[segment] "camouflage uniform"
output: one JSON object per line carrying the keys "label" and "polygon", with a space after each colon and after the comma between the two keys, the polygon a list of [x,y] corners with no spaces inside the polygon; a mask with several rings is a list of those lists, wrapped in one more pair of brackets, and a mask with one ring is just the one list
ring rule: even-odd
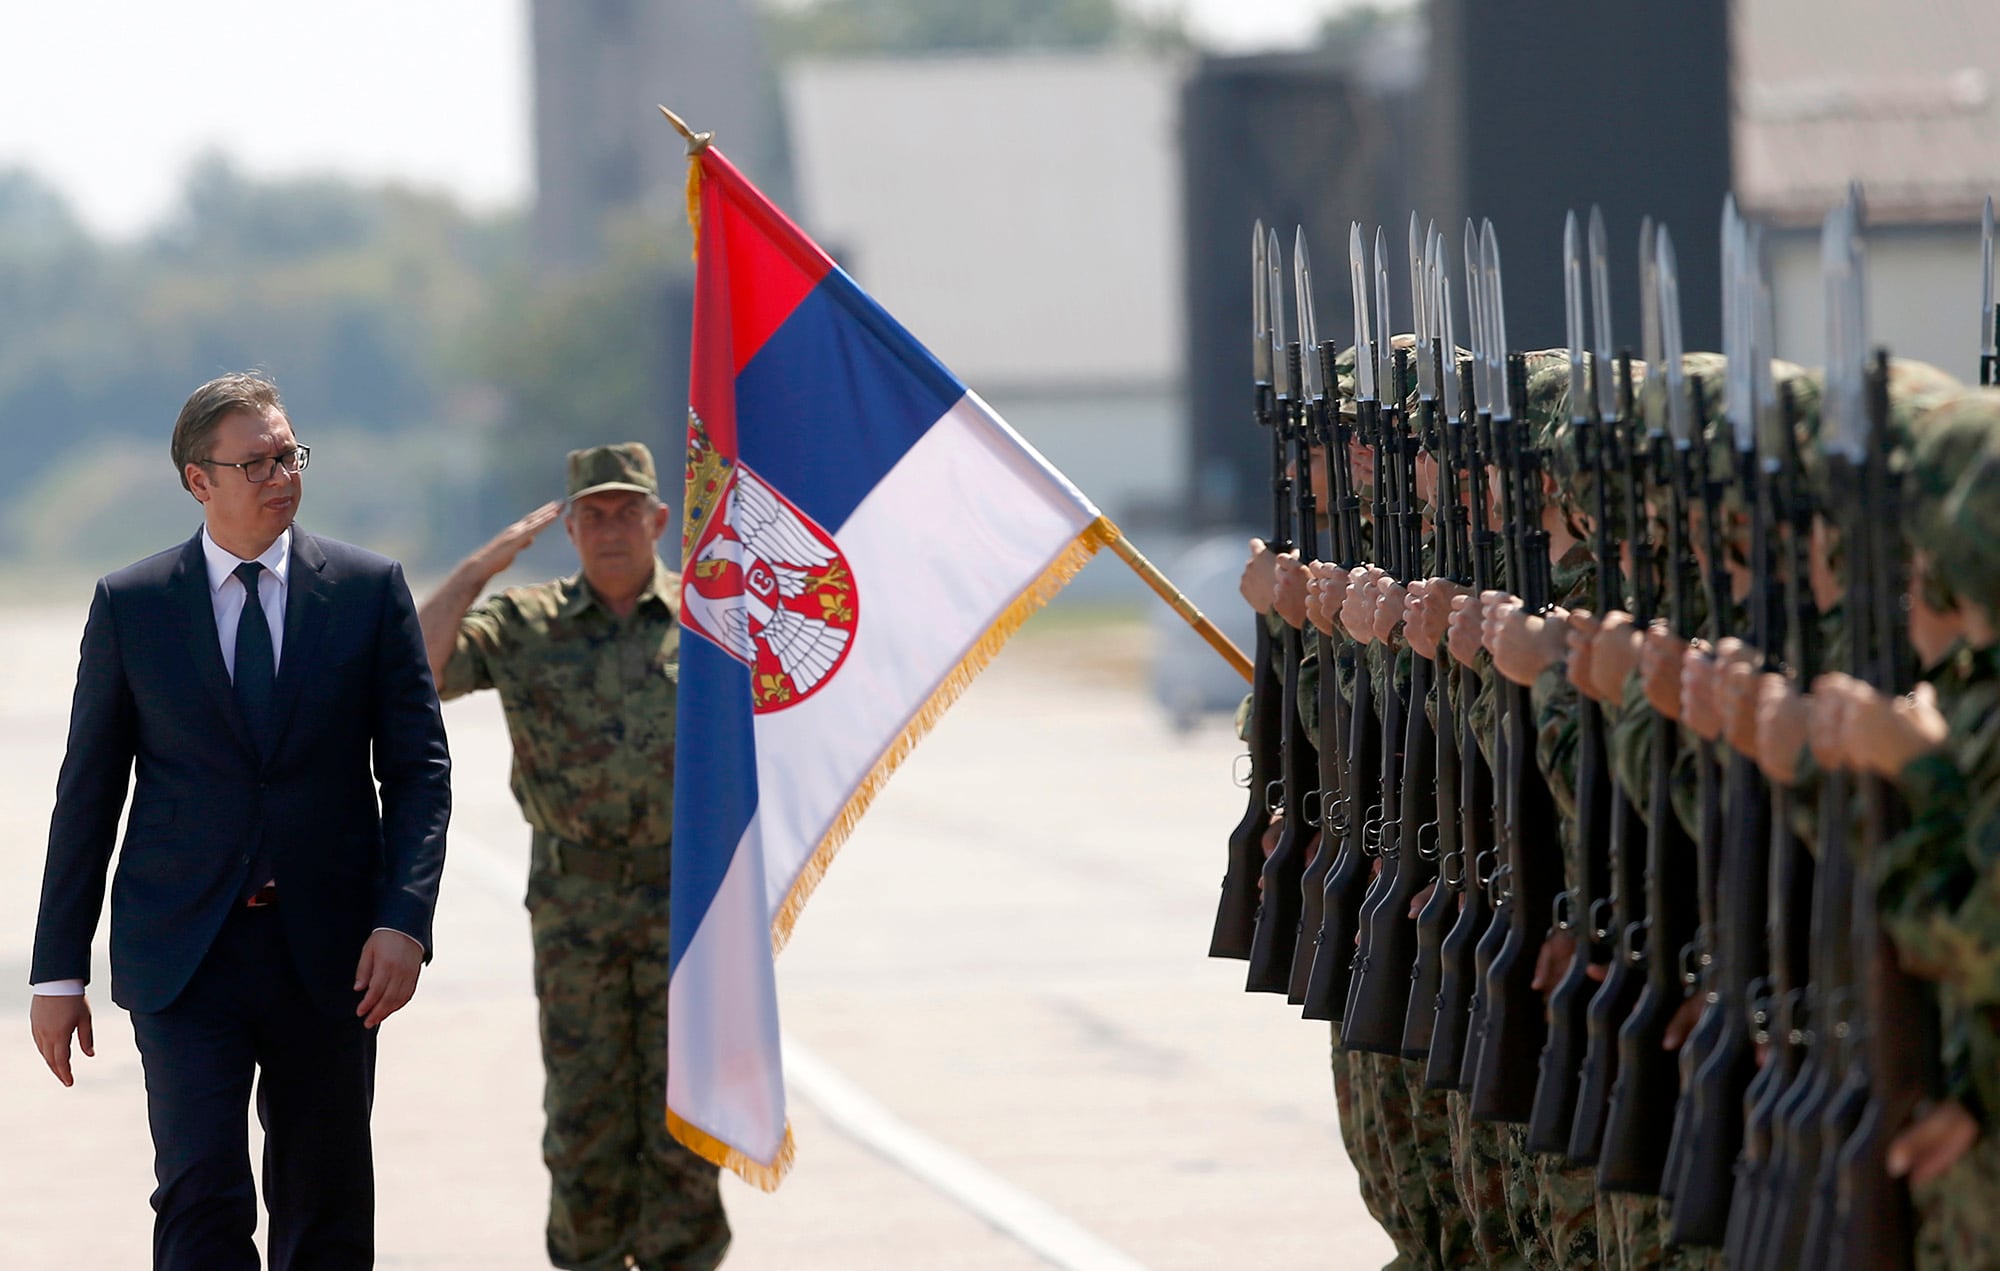
{"label": "camouflage uniform", "polygon": [[[511,786],[533,831],[528,892],[545,1078],[543,1154],[552,1182],[546,1244],[553,1265],[585,1271],[625,1267],[628,1254],[643,1268],[714,1267],[730,1244],[716,1168],[672,1140],[665,1127],[669,883],[675,710],[680,632],[678,578],[655,558],[653,578],[625,619],[612,613],[582,576],[504,591],[466,613],[438,689],[445,700],[488,687],[499,691],[514,750]],[[578,496],[606,489],[656,489],[644,447],[607,447],[572,453],[570,487]]]}

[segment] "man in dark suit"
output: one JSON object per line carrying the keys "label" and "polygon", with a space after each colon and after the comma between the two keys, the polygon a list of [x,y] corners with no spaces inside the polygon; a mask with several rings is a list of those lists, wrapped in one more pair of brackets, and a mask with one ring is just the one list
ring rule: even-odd
{"label": "man in dark suit", "polygon": [[353,1268],[373,1265],[373,1175],[369,1128],[377,1024],[408,1002],[427,958],[450,804],[445,736],[414,606],[397,563],[294,527],[309,449],[298,444],[272,383],[253,375],[226,375],[195,390],[175,423],[171,453],[183,484],[204,507],[204,528],[188,541],[100,580],[85,628],[65,761],[59,778],[32,963],[34,1040],[53,1073],[71,1085],[70,1040],[94,1053],[85,983],[120,811],[136,766],[131,812],[111,888],[111,999],[130,1012],[145,1074],[156,1170],[154,1266],[219,1271],[258,1266],[246,1111],[253,1091],[266,1134],[264,1181],[273,1268]]}

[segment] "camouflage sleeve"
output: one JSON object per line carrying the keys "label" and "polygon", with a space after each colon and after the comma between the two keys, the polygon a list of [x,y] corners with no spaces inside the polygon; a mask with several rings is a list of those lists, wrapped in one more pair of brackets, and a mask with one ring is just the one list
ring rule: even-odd
{"label": "camouflage sleeve", "polygon": [[1320,738],[1320,698],[1319,687],[1321,672],[1321,638],[1316,636],[1304,641],[1305,649],[1300,666],[1297,711],[1307,737],[1317,749]]}
{"label": "camouflage sleeve", "polygon": [[1496,730],[1499,713],[1499,695],[1489,655],[1482,648],[1477,658],[1476,690],[1471,701],[1470,708],[1474,731],[1482,756],[1490,768],[1498,764],[1495,752]]}
{"label": "camouflage sleeve", "polygon": [[1608,755],[1617,778],[1641,817],[1648,817],[1650,813],[1651,758],[1654,711],[1645,699],[1639,676],[1627,676],[1622,703],[1614,715],[1607,714],[1606,742]]}
{"label": "camouflage sleeve", "polygon": [[440,700],[447,701],[471,692],[495,687],[490,662],[503,649],[506,624],[502,599],[496,596],[468,611],[462,619],[453,652],[436,687]]}
{"label": "camouflage sleeve", "polygon": [[1234,717],[1234,731],[1238,740],[1248,744],[1253,695],[1246,693],[1236,709]]}
{"label": "camouflage sleeve", "polygon": [[1575,792],[1579,755],[1578,718],[1582,703],[1580,694],[1569,681],[1563,668],[1559,665],[1545,669],[1530,690],[1537,733],[1537,762],[1559,813],[1566,822],[1573,820],[1576,806]]}

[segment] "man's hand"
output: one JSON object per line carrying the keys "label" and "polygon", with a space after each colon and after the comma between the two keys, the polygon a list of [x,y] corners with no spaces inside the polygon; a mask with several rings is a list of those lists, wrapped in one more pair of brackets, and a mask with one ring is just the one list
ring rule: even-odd
{"label": "man's hand", "polygon": [[1887,1153],[1887,1170],[1892,1177],[1906,1177],[1911,1186],[1925,1185],[1947,1173],[1976,1142],[1980,1134],[1979,1123],[1964,1106],[1954,1099],[1928,1107],[1892,1141]]}
{"label": "man's hand", "polygon": [[1798,760],[1806,744],[1809,706],[1792,679],[1780,673],[1768,671],[1758,680],[1756,710],[1757,759],[1760,769],[1773,781],[1789,786],[1796,783]]}
{"label": "man's hand", "polygon": [[1447,627],[1447,645],[1453,657],[1466,666],[1476,666],[1478,654],[1483,647],[1483,608],[1481,598],[1469,592],[1456,596],[1451,603],[1451,614]]}
{"label": "man's hand", "polygon": [[1329,637],[1337,634],[1335,627],[1347,585],[1348,571],[1341,566],[1324,562],[1312,562],[1307,565],[1308,578],[1306,586],[1306,617],[1316,629]]}
{"label": "man's hand", "polygon": [[1631,674],[1638,666],[1646,634],[1630,614],[1623,611],[1611,611],[1602,616],[1591,652],[1591,666],[1596,697],[1601,701],[1615,705],[1622,704],[1626,684]]}
{"label": "man's hand", "polygon": [[1720,676],[1721,663],[1707,652],[1700,642],[1687,647],[1683,654],[1680,684],[1680,701],[1681,719],[1698,737],[1713,742],[1721,736],[1723,721],[1717,682]]}
{"label": "man's hand", "polygon": [[1645,696],[1654,709],[1672,720],[1679,721],[1682,717],[1681,699],[1683,661],[1689,643],[1672,635],[1664,622],[1655,621],[1646,631],[1638,660]]}
{"label": "man's hand", "polygon": [[1892,779],[1898,777],[1904,767],[1920,756],[1941,748],[1949,737],[1949,724],[1937,706],[1935,686],[1921,681],[1908,697],[1890,697],[1856,680],[1845,684],[1841,750],[1852,765]]}
{"label": "man's hand", "polygon": [[1297,551],[1279,554],[1274,560],[1274,578],[1272,596],[1272,607],[1286,624],[1296,629],[1303,629],[1306,622],[1306,588],[1308,567],[1301,563]]}
{"label": "man's hand", "polygon": [[1662,1048],[1669,1051],[1678,1051],[1695,1029],[1706,1002],[1705,996],[1698,992],[1684,999],[1668,1023],[1663,1035]]}
{"label": "man's hand", "polygon": [[1406,604],[1406,589],[1402,583],[1384,573],[1376,582],[1377,597],[1372,618],[1376,639],[1392,647],[1397,644]]}
{"label": "man's hand", "polygon": [[1484,640],[1493,654],[1495,667],[1503,676],[1517,684],[1532,686],[1545,669],[1562,661],[1567,651],[1566,611],[1556,608],[1543,615],[1529,615],[1517,600],[1489,607]]}
{"label": "man's hand", "polygon": [[74,1086],[71,1064],[71,1039],[73,1034],[84,1056],[94,1057],[94,1041],[90,1008],[85,995],[38,995],[32,997],[30,1013],[31,1032],[36,1045],[50,1070],[65,1087]]}
{"label": "man's hand", "polygon": [[488,580],[509,567],[522,551],[529,547],[540,533],[559,517],[563,507],[562,500],[553,500],[540,506],[505,528],[468,558]]}
{"label": "man's hand", "polygon": [[1275,581],[1275,555],[1264,540],[1254,537],[1249,540],[1249,555],[1239,580],[1239,591],[1253,610],[1261,615],[1271,611]]}
{"label": "man's hand", "polygon": [[1375,642],[1374,609],[1378,594],[1374,582],[1383,573],[1371,566],[1362,565],[1350,572],[1340,612],[1340,622],[1354,639],[1364,644]]}
{"label": "man's hand", "polygon": [[1758,755],[1757,734],[1757,714],[1760,668],[1754,657],[1744,657],[1733,661],[1723,668],[1719,682],[1725,739],[1739,753],[1754,759]]}
{"label": "man's hand", "polygon": [[1405,636],[1414,652],[1434,661],[1440,654],[1439,647],[1446,634],[1453,600],[1466,592],[1442,577],[1413,581],[1407,589],[1404,619]]}
{"label": "man's hand", "polygon": [[1553,992],[1564,976],[1576,953],[1576,939],[1572,931],[1552,931],[1545,935],[1538,952],[1531,987],[1545,996]]}
{"label": "man's hand", "polygon": [[357,967],[354,990],[364,993],[354,1012],[363,1019],[364,1027],[372,1029],[409,1002],[415,991],[423,962],[423,949],[413,938],[396,931],[378,930],[371,934],[363,949]]}

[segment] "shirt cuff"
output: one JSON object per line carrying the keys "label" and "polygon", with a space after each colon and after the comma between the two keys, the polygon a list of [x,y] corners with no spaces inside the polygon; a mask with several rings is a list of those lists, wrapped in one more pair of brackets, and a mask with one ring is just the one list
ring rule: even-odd
{"label": "shirt cuff", "polygon": [[398,935],[416,945],[421,952],[424,947],[422,942],[415,937],[390,927],[378,927],[373,929],[373,932],[390,932]]}
{"label": "shirt cuff", "polygon": [[81,996],[85,994],[85,981],[78,979],[68,979],[31,984],[31,990],[34,996]]}

